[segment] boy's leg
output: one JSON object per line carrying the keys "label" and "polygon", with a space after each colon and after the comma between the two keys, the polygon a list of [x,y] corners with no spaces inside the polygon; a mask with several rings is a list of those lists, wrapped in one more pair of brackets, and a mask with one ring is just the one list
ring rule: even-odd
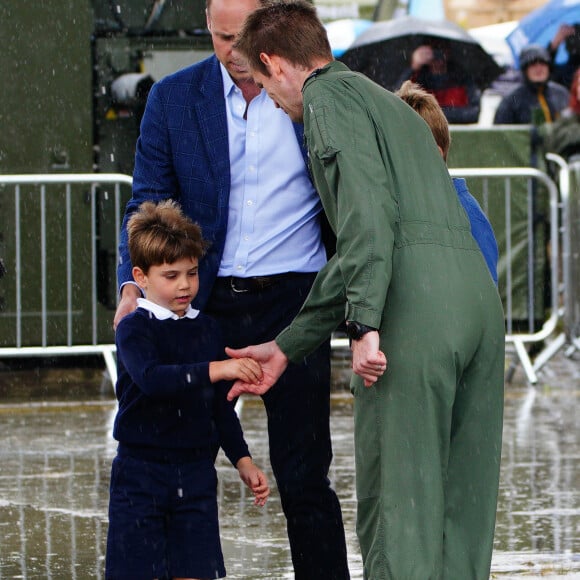
{"label": "boy's leg", "polygon": [[127,578],[163,578],[166,573],[166,561],[165,518],[167,506],[165,499],[165,477],[158,465],[134,458],[117,456],[113,461],[111,473],[109,511],[109,522],[106,561],[106,580],[123,580]]}
{"label": "boy's leg", "polygon": [[167,538],[168,570],[170,578],[197,578],[210,579],[221,578],[226,576],[219,532],[217,496],[217,476],[212,457],[206,457],[197,461],[171,466],[172,472],[170,492],[170,510],[167,522]]}

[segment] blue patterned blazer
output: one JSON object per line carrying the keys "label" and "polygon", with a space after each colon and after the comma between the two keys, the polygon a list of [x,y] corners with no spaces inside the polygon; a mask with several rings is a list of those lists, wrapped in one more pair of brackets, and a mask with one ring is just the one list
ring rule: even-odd
{"label": "blue patterned blazer", "polygon": [[[230,168],[226,109],[221,72],[218,59],[214,56],[170,75],[155,83],[149,95],[137,144],[133,182],[133,195],[127,205],[121,232],[118,284],[132,280],[130,259],[128,254],[126,224],[132,212],[145,200],[158,201],[170,198],[179,201],[185,213],[201,226],[204,238],[212,244],[200,264],[200,290],[193,304],[194,308],[203,308],[211,291],[223,253],[227,228],[230,185]],[[296,135],[305,155],[302,124],[294,124]]]}

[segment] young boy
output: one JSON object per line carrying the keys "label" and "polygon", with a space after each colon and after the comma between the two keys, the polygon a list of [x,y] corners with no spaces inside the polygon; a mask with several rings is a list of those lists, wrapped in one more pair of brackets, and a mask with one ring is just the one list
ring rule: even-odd
{"label": "young boy", "polygon": [[260,365],[249,358],[222,360],[224,351],[217,323],[189,305],[198,291],[198,261],[205,251],[200,228],[186,217],[175,202],[143,203],[128,224],[129,247],[134,279],[145,294],[136,311],[123,318],[116,331],[119,374],[116,391],[119,404],[113,434],[119,443],[111,474],[106,579],[219,578],[226,576],[219,534],[216,488],[215,452],[220,445],[244,482],[253,491],[256,505],[264,505],[269,494],[267,476],[253,464],[234,407],[225,400],[230,381],[240,379],[251,383],[261,379]]}
{"label": "young boy", "polygon": [[[430,128],[442,157],[446,162],[451,140],[447,120],[439,104],[433,95],[411,81],[405,81],[396,93],[399,97],[415,110],[425,121]],[[453,178],[453,182],[460,201],[469,219],[473,236],[480,248],[492,277],[497,287],[498,281],[497,272],[498,250],[497,244],[491,224],[475,198],[470,194],[464,178]]]}

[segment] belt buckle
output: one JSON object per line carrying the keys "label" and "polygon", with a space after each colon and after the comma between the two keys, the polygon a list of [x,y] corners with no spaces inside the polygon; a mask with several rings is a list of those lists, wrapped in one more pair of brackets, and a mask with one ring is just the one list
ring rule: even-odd
{"label": "belt buckle", "polygon": [[248,288],[242,289],[236,288],[234,280],[234,276],[230,277],[230,284],[231,290],[235,293],[246,293],[250,290]]}

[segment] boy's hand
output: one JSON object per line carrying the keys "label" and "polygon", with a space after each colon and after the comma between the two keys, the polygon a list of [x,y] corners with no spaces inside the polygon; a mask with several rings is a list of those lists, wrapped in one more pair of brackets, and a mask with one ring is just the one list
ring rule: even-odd
{"label": "boy's hand", "polygon": [[245,383],[259,383],[262,379],[263,374],[260,364],[253,359],[248,357],[209,362],[209,369],[210,381],[213,383],[222,380],[239,380]]}
{"label": "boy's hand", "polygon": [[256,395],[261,395],[268,391],[276,382],[288,365],[288,359],[278,346],[274,340],[269,342],[251,346],[241,349],[232,349],[226,346],[226,355],[236,358],[250,357],[260,363],[262,372],[261,380],[252,382],[239,380],[234,383],[227,396],[230,402],[244,393]]}
{"label": "boy's hand", "polygon": [[266,475],[255,465],[250,457],[243,457],[238,462],[236,466],[239,472],[240,478],[251,490],[255,496],[254,505],[264,506],[269,495],[270,491]]}

